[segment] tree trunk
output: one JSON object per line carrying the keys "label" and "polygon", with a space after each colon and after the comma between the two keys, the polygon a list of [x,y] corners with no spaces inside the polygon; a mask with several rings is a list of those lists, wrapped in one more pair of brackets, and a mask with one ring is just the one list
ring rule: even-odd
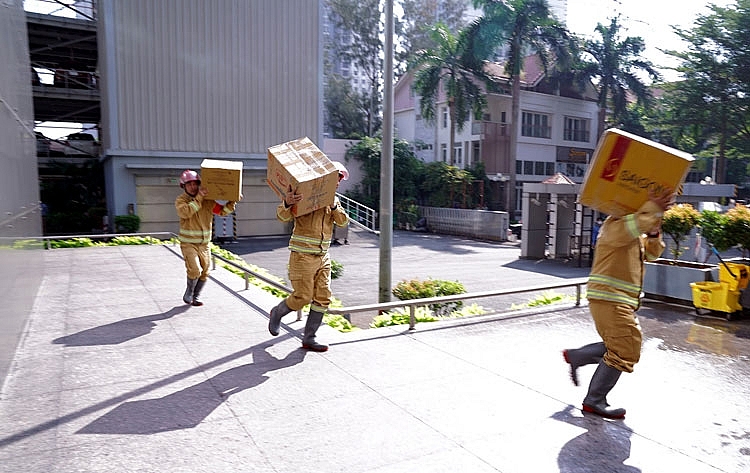
{"label": "tree trunk", "polygon": [[515,220],[514,215],[516,206],[515,201],[516,173],[517,149],[518,135],[520,131],[520,74],[514,74],[512,81],[512,100],[511,121],[509,141],[509,158],[508,169],[509,179],[505,184],[505,210],[508,212],[510,220]]}
{"label": "tree trunk", "polygon": [[448,101],[449,112],[450,128],[449,147],[448,154],[449,158],[448,161],[451,166],[455,166],[454,152],[455,142],[455,130],[456,126],[455,123],[456,121],[454,115],[454,102],[452,98],[449,98]]}

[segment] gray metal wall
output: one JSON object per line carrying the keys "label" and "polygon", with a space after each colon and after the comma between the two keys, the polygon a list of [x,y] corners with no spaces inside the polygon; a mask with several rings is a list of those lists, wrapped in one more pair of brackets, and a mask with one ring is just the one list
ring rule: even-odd
{"label": "gray metal wall", "polygon": [[39,188],[36,157],[36,142],[33,131],[33,108],[27,32],[22,0],[4,0],[0,9],[0,62],[0,112],[0,288],[2,302],[0,306],[0,387],[5,377],[23,327],[30,312],[43,275],[43,252],[38,240],[33,237],[42,235],[39,205]]}
{"label": "gray metal wall", "polygon": [[[251,180],[266,169],[266,151],[269,146],[305,136],[322,145],[322,37],[320,28],[322,11],[321,0],[100,0],[99,31],[100,72],[102,77],[102,128],[109,211],[112,216],[126,213],[128,204],[137,204],[146,193],[135,189],[144,177],[166,179],[177,177],[184,168],[197,168],[203,158],[242,160]],[[243,209],[244,220],[267,220],[275,217],[265,209],[278,201],[270,189],[252,197],[254,202],[261,201],[257,209]],[[163,202],[174,198],[180,189],[176,186],[155,198]],[[284,227],[273,225],[262,233],[282,232]],[[240,227],[251,229],[259,226],[247,221]]]}

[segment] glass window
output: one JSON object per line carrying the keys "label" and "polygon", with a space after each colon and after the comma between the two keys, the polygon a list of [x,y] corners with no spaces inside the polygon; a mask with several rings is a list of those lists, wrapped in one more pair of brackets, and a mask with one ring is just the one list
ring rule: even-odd
{"label": "glass window", "polygon": [[447,107],[443,107],[442,110],[442,126],[443,128],[447,128],[448,126],[448,109]]}
{"label": "glass window", "polygon": [[546,175],[550,176],[555,174],[555,163],[553,162],[547,162],[546,165],[545,175]]}
{"label": "glass window", "polygon": [[532,161],[524,161],[523,174],[528,175],[533,175],[534,173],[534,162]]}
{"label": "glass window", "polygon": [[545,114],[526,112],[522,112],[522,136],[542,138],[551,138],[551,129],[549,126],[549,116]]}
{"label": "glass window", "polygon": [[535,162],[535,167],[534,174],[537,175],[545,175],[545,162]]}
{"label": "glass window", "polygon": [[572,117],[565,117],[564,122],[564,128],[563,139],[567,141],[571,141],[588,142],[590,138],[589,125],[589,120],[587,119]]}

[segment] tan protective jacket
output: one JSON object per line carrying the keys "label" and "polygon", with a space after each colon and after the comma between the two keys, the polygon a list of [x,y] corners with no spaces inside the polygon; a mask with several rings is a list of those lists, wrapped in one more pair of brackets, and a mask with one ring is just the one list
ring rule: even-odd
{"label": "tan protective jacket", "polygon": [[213,215],[225,216],[230,214],[235,210],[236,202],[230,201],[225,205],[220,204],[213,200],[209,199],[204,199],[202,195],[198,194],[194,197],[190,196],[187,192],[183,192],[175,201],[175,206],[180,220],[179,239],[181,243],[206,244],[211,241],[212,231]]}
{"label": "tan protective jacket", "polygon": [[294,220],[294,228],[289,243],[289,249],[295,252],[319,255],[325,254],[330,247],[334,225],[341,227],[347,225],[349,218],[341,206],[338,197],[336,197],[333,206],[321,208],[311,213],[295,217],[292,213],[292,207],[287,207],[283,200],[277,208],[277,218],[284,223]]}
{"label": "tan protective jacket", "polygon": [[629,305],[636,309],[638,308],[642,289],[644,269],[644,261],[657,259],[662,253],[665,247],[660,234],[659,238],[648,238],[644,234],[653,230],[659,223],[663,215],[663,210],[653,202],[647,201],[637,212],[620,218],[608,217],[602,225],[597,241],[592,268],[587,287],[587,298]]}

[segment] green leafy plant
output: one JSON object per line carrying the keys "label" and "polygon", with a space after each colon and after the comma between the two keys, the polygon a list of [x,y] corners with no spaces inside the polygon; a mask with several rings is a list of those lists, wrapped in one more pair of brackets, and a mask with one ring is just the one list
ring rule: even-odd
{"label": "green leafy plant", "polygon": [[[455,318],[479,315],[487,313],[484,308],[476,304],[471,304],[451,313],[447,316],[437,316],[426,306],[420,306],[415,308],[415,316],[416,322],[432,322],[446,319],[447,318]],[[408,324],[410,318],[408,306],[383,313],[376,316],[371,323],[370,327],[375,328],[398,325]]]}
{"label": "green leafy plant", "polygon": [[121,215],[115,216],[114,222],[115,224],[115,228],[118,233],[134,233],[138,231],[140,227],[140,216],[133,214],[131,215]]}
{"label": "green leafy plant", "polygon": [[332,279],[336,279],[342,276],[344,269],[343,264],[335,260],[331,259],[331,277]]}
{"label": "green leafy plant", "polygon": [[[399,282],[392,290],[393,295],[400,300],[408,300],[453,295],[466,293],[465,287],[460,283],[456,281],[437,280],[429,279],[422,281],[414,279],[412,280]],[[460,309],[463,304],[462,300],[454,302],[429,304],[429,308],[438,316],[447,315],[455,311]]]}
{"label": "green leafy plant", "polygon": [[700,215],[698,222],[701,235],[708,243],[712,245],[720,252],[725,251],[734,246],[736,242],[732,240],[730,232],[728,230],[728,219],[726,214],[722,214],[716,211],[704,210]]}
{"label": "green leafy plant", "polygon": [[562,294],[551,291],[546,291],[523,304],[511,304],[511,310],[521,310],[521,309],[537,307],[575,301],[575,296],[568,294]]}
{"label": "green leafy plant", "polygon": [[744,205],[738,204],[726,213],[726,225],[727,239],[731,242],[740,246],[744,255],[750,247],[750,209]]}
{"label": "green leafy plant", "polygon": [[700,213],[687,203],[674,205],[665,211],[662,222],[662,231],[670,236],[674,244],[670,250],[674,258],[677,259],[683,253],[684,249],[681,245],[684,240],[697,225],[700,218]]}

